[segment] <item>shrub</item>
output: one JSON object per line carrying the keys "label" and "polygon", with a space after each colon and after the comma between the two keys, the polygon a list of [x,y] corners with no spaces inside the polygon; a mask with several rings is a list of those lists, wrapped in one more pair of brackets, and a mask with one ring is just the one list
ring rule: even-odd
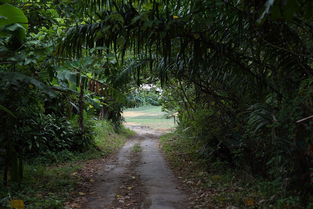
{"label": "shrub", "polygon": [[87,124],[84,133],[80,133],[79,128],[69,122],[66,118],[62,117],[58,117],[52,114],[45,115],[41,114],[33,119],[24,120],[20,126],[15,130],[21,150],[24,154],[30,156],[43,155],[48,152],[59,152],[64,150],[75,151],[83,151],[93,144],[93,139],[92,126]]}

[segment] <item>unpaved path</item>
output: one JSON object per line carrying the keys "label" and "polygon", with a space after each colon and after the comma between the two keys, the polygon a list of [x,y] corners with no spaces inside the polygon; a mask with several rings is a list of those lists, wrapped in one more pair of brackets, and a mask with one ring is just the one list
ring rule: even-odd
{"label": "unpaved path", "polygon": [[112,159],[104,165],[102,169],[98,171],[98,176],[95,181],[94,185],[90,190],[85,203],[81,208],[92,209],[179,209],[188,208],[186,204],[186,195],[179,189],[174,176],[169,168],[160,151],[158,139],[162,133],[148,128],[136,126],[131,126],[130,128],[137,132],[137,136],[127,142],[119,152],[116,157]]}

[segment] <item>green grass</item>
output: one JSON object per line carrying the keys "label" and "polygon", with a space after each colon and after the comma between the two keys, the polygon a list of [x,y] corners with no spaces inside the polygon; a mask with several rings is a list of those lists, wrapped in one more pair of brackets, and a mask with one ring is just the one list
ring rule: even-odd
{"label": "green grass", "polygon": [[132,149],[133,152],[137,153],[141,151],[141,147],[139,143],[138,143],[134,145]]}
{"label": "green grass", "polygon": [[[27,209],[64,209],[64,203],[69,197],[70,193],[76,189],[80,179],[78,175],[72,175],[84,166],[84,162],[88,160],[110,155],[121,147],[127,138],[135,133],[123,127],[119,134],[115,133],[111,124],[105,121],[96,121],[95,130],[95,139],[96,147],[82,153],[75,153],[67,151],[63,151],[58,153],[51,153],[44,157],[26,162],[24,173],[24,178],[22,184],[18,186],[12,184],[8,187],[0,187],[0,208],[8,208],[9,199],[20,199],[24,201]],[[49,162],[57,162],[53,164],[46,164]]]}
{"label": "green grass", "polygon": [[156,129],[168,129],[173,128],[175,127],[174,120],[173,118],[167,119],[166,117],[166,113],[162,111],[160,106],[142,106],[142,107],[126,109],[124,113],[125,122],[132,125],[136,125],[147,126]]}
{"label": "green grass", "polygon": [[122,128],[118,134],[114,132],[114,129],[110,123],[106,121],[98,121],[95,127],[95,136],[96,134],[95,140],[96,146],[99,148],[102,155],[108,155],[117,150],[125,143],[125,139],[131,136],[135,135],[135,132],[130,130],[123,127]]}
{"label": "green grass", "polygon": [[142,112],[151,113],[155,113],[160,114],[162,115],[166,113],[162,112],[161,107],[162,106],[158,106],[146,105],[147,106],[143,106],[135,108],[130,108],[125,111],[129,111]]}
{"label": "green grass", "polygon": [[70,192],[72,192],[75,188],[79,179],[77,176],[70,175],[81,167],[78,165],[72,165],[68,164],[61,167],[57,167],[49,168],[42,165],[35,166],[33,165],[26,165],[24,171],[24,177],[23,182],[20,186],[11,184],[10,187],[0,189],[1,200],[0,204],[0,208],[7,208],[9,199],[20,199],[24,201],[27,209],[63,209],[63,203],[69,196]]}

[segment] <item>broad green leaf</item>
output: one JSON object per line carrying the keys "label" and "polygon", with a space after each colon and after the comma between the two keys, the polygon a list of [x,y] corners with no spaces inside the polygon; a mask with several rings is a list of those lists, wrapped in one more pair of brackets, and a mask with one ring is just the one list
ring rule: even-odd
{"label": "broad green leaf", "polygon": [[12,1],[10,0],[0,0],[0,4],[10,3]]}
{"label": "broad green leaf", "polygon": [[21,24],[25,29],[28,29],[28,20],[23,11],[20,9],[9,4],[2,4],[4,5],[0,5],[0,16],[4,17],[7,19],[2,18],[1,20],[0,18],[0,28],[5,26],[6,25],[17,23]]}
{"label": "broad green leaf", "polygon": [[3,32],[7,34],[11,34],[18,38],[20,40],[24,40],[26,37],[26,29],[20,24],[15,23],[17,24],[8,25],[7,27],[3,28],[2,32]]}
{"label": "broad green leaf", "polygon": [[21,73],[15,72],[0,72],[0,82],[7,82],[11,85],[16,85],[16,86],[20,85],[20,82],[33,85],[44,93],[50,96],[50,97],[54,97],[55,95],[55,94],[51,89],[51,88],[40,81],[29,76],[25,75]]}
{"label": "broad green leaf", "polygon": [[[6,33],[13,34],[16,36],[21,40],[25,39],[26,34],[26,31],[28,27],[28,20],[23,11],[20,9],[11,5],[6,3],[7,4],[4,4],[0,5],[0,29],[2,32],[1,36],[3,33],[8,34]],[[15,25],[11,28],[9,28],[9,31],[5,31],[12,25]],[[10,31],[15,30],[11,33],[10,32]]]}

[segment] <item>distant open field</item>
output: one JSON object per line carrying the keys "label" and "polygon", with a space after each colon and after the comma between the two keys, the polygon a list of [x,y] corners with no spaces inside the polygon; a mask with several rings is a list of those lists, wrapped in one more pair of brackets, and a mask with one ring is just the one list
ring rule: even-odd
{"label": "distant open field", "polygon": [[137,125],[146,126],[150,127],[154,129],[170,129],[175,127],[173,118],[167,119],[166,120],[165,114],[167,113],[162,112],[161,107],[159,106],[142,106],[144,107],[126,109],[123,114],[124,117],[126,122],[126,125]]}

